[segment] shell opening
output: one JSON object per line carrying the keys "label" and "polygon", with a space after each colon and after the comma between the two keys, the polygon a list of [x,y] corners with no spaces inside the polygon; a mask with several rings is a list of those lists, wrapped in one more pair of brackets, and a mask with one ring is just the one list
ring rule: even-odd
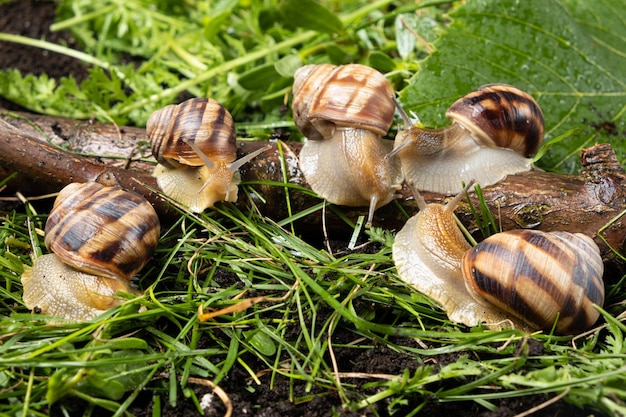
{"label": "shell opening", "polygon": [[[215,169],[216,165],[207,155],[203,153],[197,145],[191,141],[185,138],[183,141],[185,143],[200,157],[206,167],[210,169]],[[204,188],[205,184],[202,188]]]}

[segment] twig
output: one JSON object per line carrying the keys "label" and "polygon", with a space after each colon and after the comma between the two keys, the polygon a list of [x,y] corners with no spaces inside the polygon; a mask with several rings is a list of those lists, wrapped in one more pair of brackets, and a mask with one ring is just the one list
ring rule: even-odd
{"label": "twig", "polygon": [[570,389],[568,388],[563,392],[555,397],[552,398],[524,412],[515,415],[514,417],[525,417],[530,415],[557,402],[563,398],[569,393]]}
{"label": "twig", "polygon": [[213,391],[220,399],[226,407],[226,412],[223,417],[231,417],[233,412],[233,405],[231,400],[227,393],[218,385],[215,384],[211,381],[204,379],[197,378],[193,377],[190,377],[186,380],[190,383],[192,383],[206,386],[212,389]]}
{"label": "twig", "polygon": [[[244,299],[239,302],[227,307],[214,311],[208,313],[204,313],[202,303],[198,307],[198,320],[201,322],[205,322],[214,318],[224,315],[242,311],[262,302],[281,302],[287,299],[298,286],[297,280],[292,287],[281,297],[271,297],[261,296]],[[242,297],[247,291],[246,289],[232,299],[236,300]]]}
{"label": "twig", "polygon": [[435,48],[415,31],[414,29],[410,27],[402,17],[399,18],[403,26],[416,38],[419,43],[423,45],[426,50],[429,54],[433,52],[434,52]]}

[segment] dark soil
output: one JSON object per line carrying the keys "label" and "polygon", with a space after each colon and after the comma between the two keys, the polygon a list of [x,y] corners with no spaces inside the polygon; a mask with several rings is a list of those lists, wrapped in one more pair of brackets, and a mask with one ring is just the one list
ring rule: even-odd
{"label": "dark soil", "polygon": [[[308,393],[304,382],[295,382],[279,376],[275,379],[274,386],[270,388],[269,374],[261,377],[262,385],[257,385],[250,380],[248,372],[241,367],[235,366],[231,374],[220,383],[220,387],[227,393],[234,405],[234,416],[255,416],[262,417],[297,416],[316,417],[336,415],[346,416],[388,416],[387,403],[381,400],[370,408],[353,412],[341,408],[341,400],[332,387],[325,389],[317,387]],[[0,31],[14,33],[68,45],[75,48],[79,47],[67,32],[50,33],[49,26],[53,21],[55,10],[54,3],[45,1],[19,0],[0,6]],[[15,68],[25,73],[39,74],[44,73],[56,78],[71,75],[80,81],[86,77],[87,70],[80,62],[48,51],[0,42],[0,68]],[[503,417],[512,416],[530,409],[549,399],[543,396],[525,397],[491,402],[498,407],[496,411],[490,411],[475,402],[459,402],[441,403],[429,398],[411,398],[397,415],[407,414],[426,400],[426,404],[418,414],[427,416]],[[423,364],[406,355],[383,346],[365,350],[336,348],[335,354],[343,372],[399,374],[405,369],[413,371]],[[177,407],[171,408],[167,403],[167,374],[162,374],[134,402],[129,411],[138,416],[152,416],[153,400],[160,393],[164,415],[178,417],[199,415],[194,403],[179,393]],[[561,401],[539,411],[534,416],[562,416],[575,417],[592,415],[592,411],[581,409]],[[422,359],[426,362],[442,365],[458,360],[458,353]],[[355,385],[354,391],[361,389],[364,395],[371,394],[363,385],[369,381],[365,379],[343,379],[343,383]],[[338,328],[334,340],[347,342],[354,339],[354,334],[346,329]],[[215,397],[209,416],[223,416],[225,411],[223,404]],[[84,408],[78,399],[73,402],[65,400],[63,405],[78,416]],[[195,384],[194,389],[198,398],[211,393],[211,388]],[[266,365],[250,357],[245,361],[257,371],[265,369]],[[14,104],[0,98],[0,107],[17,108]],[[51,416],[64,414],[56,404],[50,411]],[[393,340],[398,344],[415,344],[413,340]],[[305,402],[290,401],[290,398],[309,398]],[[427,387],[431,391],[447,388],[443,387]],[[105,410],[96,415],[110,415]]]}

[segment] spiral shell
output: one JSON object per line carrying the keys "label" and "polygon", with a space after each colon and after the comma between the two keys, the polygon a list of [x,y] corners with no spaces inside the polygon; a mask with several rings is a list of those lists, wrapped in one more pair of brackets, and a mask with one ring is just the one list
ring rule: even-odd
{"label": "spiral shell", "polygon": [[462,188],[462,183],[474,180],[483,187],[496,183],[507,176],[532,169],[533,165],[529,156],[536,152],[543,138],[544,128],[543,115],[537,103],[530,95],[515,87],[504,84],[490,84],[479,88],[455,102],[447,111],[446,116],[453,121],[452,125],[438,129],[421,128],[413,125],[404,111],[398,108],[408,128],[398,132],[391,155],[399,157],[404,178],[418,190],[449,194],[458,193]]}
{"label": "spiral shell", "polygon": [[30,310],[71,320],[88,320],[123,302],[123,298],[115,297],[116,292],[139,294],[130,284],[130,280],[150,259],[159,239],[160,229],[158,216],[150,204],[140,195],[114,187],[106,187],[97,183],[72,183],[62,189],[56,199],[45,226],[45,245],[52,253],[38,257],[34,260],[32,268],[26,268],[21,278],[24,290],[23,301]]}
{"label": "spiral shell", "polygon": [[417,191],[415,195],[420,209],[418,214],[410,218],[396,236],[392,249],[393,259],[400,278],[441,305],[451,321],[469,326],[485,325],[493,329],[511,327],[530,332],[540,329],[550,331],[556,322],[555,332],[559,334],[574,334],[586,330],[594,324],[600,315],[593,304],[602,305],[604,300],[603,265],[598,246],[590,237],[578,233],[558,232],[544,232],[532,230],[514,230],[494,234],[472,248],[457,226],[453,211],[470,186],[444,205],[434,203],[426,204]]}
{"label": "spiral shell", "polygon": [[153,154],[159,163],[166,165],[179,164],[197,167],[204,165],[206,161],[187,143],[192,142],[205,155],[213,161],[233,162],[236,158],[236,138],[233,118],[229,112],[217,101],[207,98],[192,98],[176,105],[169,105],[152,113],[146,125],[146,132],[150,140]]}
{"label": "spiral shell", "polygon": [[386,158],[393,147],[393,142],[381,138],[387,132],[393,120],[395,106],[393,89],[384,76],[374,69],[358,64],[338,66],[326,64],[304,66],[296,72],[294,82],[293,115],[297,126],[307,139],[299,155],[301,169],[307,182],[316,193],[331,203],[350,206],[369,206],[367,225],[371,225],[374,211],[379,207],[390,202],[401,187],[402,178],[398,158]]}
{"label": "spiral shell", "polygon": [[461,98],[451,105],[446,113],[446,117],[468,129],[476,139],[487,146],[493,147],[497,146],[514,150],[525,157],[529,157],[535,153],[543,140],[544,128],[544,120],[542,112],[539,106],[532,96],[518,88],[504,84],[488,84],[480,87]]}
{"label": "spiral shell", "polygon": [[385,135],[392,124],[395,112],[394,93],[392,86],[382,74],[372,68],[358,64],[336,66],[328,64],[307,65],[297,70],[294,77],[292,110],[297,127],[310,141],[331,137],[335,127],[354,127],[371,131],[380,136]]}
{"label": "spiral shell", "polygon": [[61,260],[74,268],[90,274],[128,280],[147,263],[157,245],[160,227],[158,217],[152,206],[141,195],[113,187],[106,187],[97,183],[72,183],[64,188],[58,195],[45,226],[45,246],[57,255]]}
{"label": "spiral shell", "polygon": [[573,334],[582,332],[592,326],[598,319],[599,313],[594,304],[602,306],[604,300],[603,265],[598,247],[590,237],[579,233],[555,232],[548,233],[534,230],[513,230],[492,235],[464,254],[462,262],[462,270],[468,290],[477,298],[486,301],[500,309],[506,311],[537,328],[549,330],[556,321],[555,331],[560,334]]}
{"label": "spiral shell", "polygon": [[168,196],[197,214],[219,201],[237,202],[240,177],[238,170],[241,166],[271,147],[259,149],[237,160],[234,122],[229,112],[215,100],[204,98],[193,98],[176,105],[169,105],[153,113],[148,120],[146,131],[150,139],[153,154],[158,162],[153,173],[161,190]]}

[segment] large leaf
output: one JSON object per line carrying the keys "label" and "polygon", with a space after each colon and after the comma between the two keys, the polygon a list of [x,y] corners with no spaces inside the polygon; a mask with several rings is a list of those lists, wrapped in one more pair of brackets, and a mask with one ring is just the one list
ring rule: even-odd
{"label": "large leaf", "polygon": [[474,0],[458,7],[451,15],[453,21],[447,30],[435,44],[437,50],[422,62],[421,68],[401,94],[401,100],[407,109],[414,110],[426,126],[441,126],[449,123],[444,116],[445,110],[454,100],[482,84],[500,82],[513,84],[527,91],[537,99],[545,115],[546,141],[552,141],[545,156],[539,162],[540,167],[572,173],[576,168],[580,150],[595,143],[612,142],[622,162],[626,162],[626,0],[506,0],[502,1]]}

